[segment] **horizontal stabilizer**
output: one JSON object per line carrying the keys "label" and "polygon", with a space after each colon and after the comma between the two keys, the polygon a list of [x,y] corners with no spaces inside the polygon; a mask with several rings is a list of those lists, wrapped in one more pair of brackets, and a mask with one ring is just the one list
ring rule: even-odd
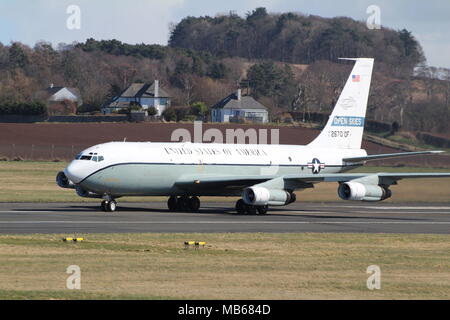
{"label": "horizontal stabilizer", "polygon": [[425,155],[438,154],[443,153],[443,151],[422,151],[420,152],[415,152],[399,153],[387,154],[371,155],[362,157],[344,158],[343,161],[346,162],[356,162],[373,161],[375,160],[386,159],[404,157],[421,155]]}

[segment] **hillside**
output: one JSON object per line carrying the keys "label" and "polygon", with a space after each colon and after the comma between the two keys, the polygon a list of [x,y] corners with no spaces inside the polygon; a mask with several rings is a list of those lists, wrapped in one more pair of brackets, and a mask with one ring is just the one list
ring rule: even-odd
{"label": "hillside", "polygon": [[309,64],[322,60],[334,61],[342,57],[374,57],[385,71],[388,67],[390,72],[397,76],[403,76],[407,73],[412,74],[415,66],[426,61],[421,46],[411,33],[405,29],[398,31],[387,28],[379,30],[370,30],[365,23],[345,17],[325,18],[317,16],[294,13],[271,14],[264,8],[260,7],[248,13],[244,18],[234,14],[198,17],[186,17],[173,28],[169,42],[169,46],[208,52],[215,56],[242,57],[249,59],[264,59],[297,64]]}

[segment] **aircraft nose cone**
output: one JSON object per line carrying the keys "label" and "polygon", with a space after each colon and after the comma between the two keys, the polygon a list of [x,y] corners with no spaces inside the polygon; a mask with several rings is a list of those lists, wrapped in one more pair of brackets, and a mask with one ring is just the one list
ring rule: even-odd
{"label": "aircraft nose cone", "polygon": [[64,171],[64,173],[69,180],[76,184],[80,183],[84,178],[83,170],[82,170],[81,166],[76,163],[72,162]]}

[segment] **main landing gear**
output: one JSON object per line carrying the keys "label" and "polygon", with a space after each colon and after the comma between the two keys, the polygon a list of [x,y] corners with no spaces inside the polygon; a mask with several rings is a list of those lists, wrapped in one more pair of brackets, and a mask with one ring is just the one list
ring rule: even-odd
{"label": "main landing gear", "polygon": [[236,206],[236,210],[237,214],[241,214],[255,215],[257,214],[262,215],[267,214],[268,210],[268,205],[262,206],[258,206],[248,205],[243,201],[245,200],[241,199],[237,201]]}
{"label": "main landing gear", "polygon": [[179,197],[171,196],[168,201],[168,207],[169,211],[173,212],[177,211],[198,212],[200,208],[200,200],[198,197],[194,196],[193,197],[183,196]]}
{"label": "main landing gear", "polygon": [[[171,196],[168,200],[167,204],[169,211],[174,212],[178,211],[187,212],[198,212],[200,207],[200,202],[199,198],[195,196],[191,197],[187,196],[183,196],[179,197]],[[268,210],[268,205],[262,206],[256,206],[248,205],[241,199],[236,202],[236,210],[237,214],[258,215],[263,215],[267,214]]]}

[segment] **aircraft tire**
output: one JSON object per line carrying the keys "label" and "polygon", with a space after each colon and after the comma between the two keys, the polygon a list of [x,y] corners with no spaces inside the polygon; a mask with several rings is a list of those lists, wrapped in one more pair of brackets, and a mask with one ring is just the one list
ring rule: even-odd
{"label": "aircraft tire", "polygon": [[177,207],[178,211],[186,212],[189,211],[189,198],[186,196],[182,196],[177,199]]}
{"label": "aircraft tire", "polygon": [[107,206],[107,211],[110,212],[115,212],[117,209],[117,202],[114,200],[108,202],[106,208]]}
{"label": "aircraft tire", "polygon": [[246,205],[246,213],[249,215],[256,215],[257,211],[257,208],[255,206],[251,205]]}
{"label": "aircraft tire", "polygon": [[241,200],[238,200],[235,207],[236,209],[237,214],[239,214],[241,215],[246,213],[246,205],[244,201],[242,200],[244,199],[239,199]]}
{"label": "aircraft tire", "polygon": [[173,196],[172,196],[168,199],[168,203],[167,203],[169,211],[174,212],[177,210],[178,206],[178,201],[177,197]]}
{"label": "aircraft tire", "polygon": [[263,215],[267,214],[268,210],[268,205],[264,205],[266,206],[259,206],[257,207],[257,211],[259,215]]}
{"label": "aircraft tire", "polygon": [[189,204],[188,202],[189,210],[192,212],[198,212],[200,208],[201,203],[199,198],[194,196],[194,197],[189,198]]}

